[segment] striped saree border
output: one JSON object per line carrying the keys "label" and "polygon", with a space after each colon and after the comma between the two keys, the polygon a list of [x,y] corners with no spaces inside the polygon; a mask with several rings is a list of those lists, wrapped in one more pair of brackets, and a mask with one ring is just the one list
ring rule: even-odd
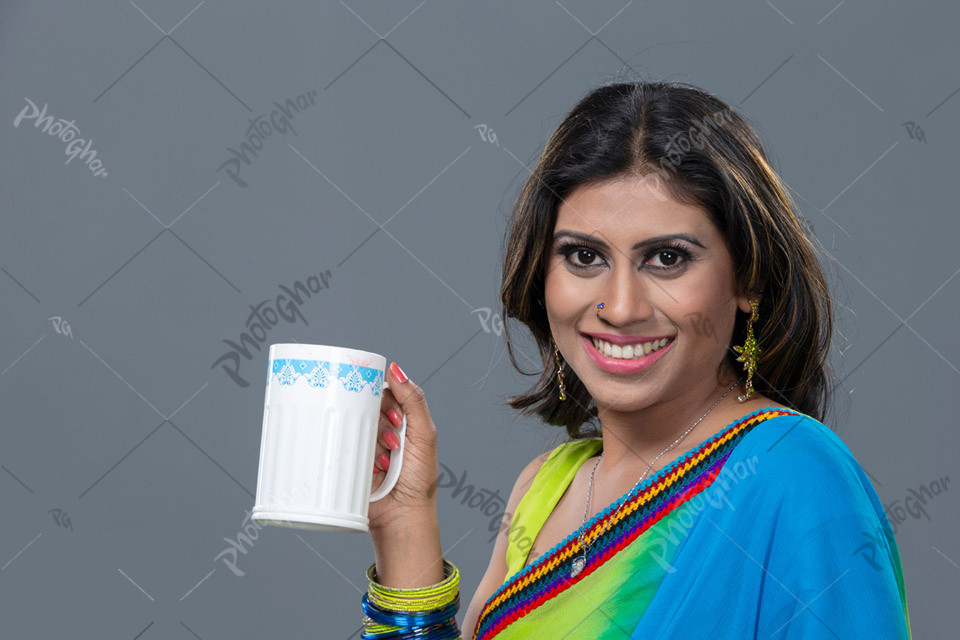
{"label": "striped saree border", "polygon": [[480,614],[475,631],[475,640],[489,640],[511,623],[586,577],[663,517],[708,487],[714,481],[734,447],[745,434],[765,420],[782,415],[804,415],[791,410],[775,409],[760,409],[728,427],[652,476],[656,481],[640,493],[631,498],[629,493],[622,509],[616,514],[616,502],[610,505],[590,522],[584,536],[593,549],[583,570],[574,579],[569,576],[573,557],[579,555],[581,545],[575,531],[534,562],[518,572],[514,578],[500,587],[488,600]]}

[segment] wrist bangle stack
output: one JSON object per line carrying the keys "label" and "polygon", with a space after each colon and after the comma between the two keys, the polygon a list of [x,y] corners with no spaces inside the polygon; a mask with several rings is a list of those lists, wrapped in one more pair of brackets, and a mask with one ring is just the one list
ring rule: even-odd
{"label": "wrist bangle stack", "polygon": [[361,601],[364,611],[362,640],[460,640],[460,633],[455,619],[459,609],[459,572],[456,566],[444,559],[444,579],[439,583],[419,588],[392,588],[377,583],[376,563],[371,564],[366,573],[369,586]]}

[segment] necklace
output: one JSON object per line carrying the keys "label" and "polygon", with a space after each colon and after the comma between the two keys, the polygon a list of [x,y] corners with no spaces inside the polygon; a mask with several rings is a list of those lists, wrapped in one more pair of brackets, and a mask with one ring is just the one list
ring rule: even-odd
{"label": "necklace", "polygon": [[[648,466],[632,489],[622,498],[613,514],[607,519],[607,523],[612,522],[615,516],[640,484],[655,462],[665,453],[675,446],[714,409],[727,394],[740,383],[742,379],[738,379],[731,387],[727,389],[713,405],[692,425],[671,444],[659,453]],[[594,466],[590,476],[587,501],[583,521],[583,525],[578,531],[578,538],[581,546],[582,554],[574,560],[570,574],[571,578],[577,576],[585,566],[589,545],[585,544],[583,529],[586,525],[592,491],[594,473],[602,457],[603,451]],[[598,538],[607,528],[606,523],[594,539]]]}

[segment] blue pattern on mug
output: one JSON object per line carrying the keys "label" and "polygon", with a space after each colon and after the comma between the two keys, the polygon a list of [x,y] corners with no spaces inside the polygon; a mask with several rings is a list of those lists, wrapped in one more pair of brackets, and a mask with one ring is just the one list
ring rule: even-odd
{"label": "blue pattern on mug", "polygon": [[294,359],[274,359],[270,364],[267,385],[274,377],[283,387],[295,384],[298,379],[304,379],[310,386],[318,388],[327,388],[334,379],[338,380],[345,391],[362,392],[368,384],[374,396],[380,396],[383,383],[383,371],[359,365],[318,360]]}

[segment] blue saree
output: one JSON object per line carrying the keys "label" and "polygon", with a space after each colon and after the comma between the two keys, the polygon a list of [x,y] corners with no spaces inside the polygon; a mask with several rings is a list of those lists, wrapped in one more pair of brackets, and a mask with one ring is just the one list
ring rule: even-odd
{"label": "blue saree", "polygon": [[789,640],[816,638],[910,638],[906,593],[896,540],[879,499],[860,465],[840,438],[817,420],[798,412],[767,408],[741,418],[666,466],[592,518],[583,527],[590,548],[586,568],[571,577],[572,560],[581,551],[576,531],[530,564],[519,542],[532,540],[583,462],[600,451],[602,439],[577,440],[560,445],[542,466],[514,514],[511,531],[521,530],[507,550],[508,579],[487,601],[474,628],[463,633],[478,640],[545,637],[572,640],[602,637],[631,639],[754,638]]}

